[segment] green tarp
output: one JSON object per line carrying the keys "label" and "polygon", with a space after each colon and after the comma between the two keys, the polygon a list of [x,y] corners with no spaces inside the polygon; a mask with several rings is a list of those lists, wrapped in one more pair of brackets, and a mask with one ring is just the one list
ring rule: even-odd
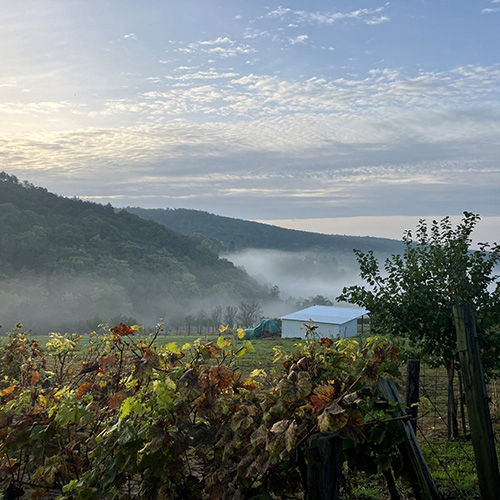
{"label": "green tarp", "polygon": [[263,319],[256,327],[244,330],[246,334],[244,339],[256,339],[261,338],[264,333],[269,334],[276,334],[281,333],[281,329],[276,321],[269,319]]}

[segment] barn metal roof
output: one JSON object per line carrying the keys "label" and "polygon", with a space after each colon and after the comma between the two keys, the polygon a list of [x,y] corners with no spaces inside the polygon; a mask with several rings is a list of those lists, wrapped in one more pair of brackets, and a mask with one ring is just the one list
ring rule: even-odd
{"label": "barn metal roof", "polygon": [[343,324],[357,318],[369,313],[369,311],[365,309],[334,306],[326,306],[316,305],[287,315],[280,318],[283,320],[294,320],[307,322],[311,320],[320,323]]}

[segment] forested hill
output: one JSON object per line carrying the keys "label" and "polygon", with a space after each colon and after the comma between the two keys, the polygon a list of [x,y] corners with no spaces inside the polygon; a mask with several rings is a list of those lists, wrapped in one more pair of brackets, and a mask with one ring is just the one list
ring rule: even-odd
{"label": "forested hill", "polygon": [[[399,241],[384,238],[331,235],[281,228],[276,226],[216,215],[201,211],[186,209],[146,209],[127,206],[126,210],[143,218],[152,220],[181,233],[191,235],[200,235],[210,239],[204,243],[212,245],[215,250],[231,252],[237,250],[248,248],[256,248],[292,251],[317,250],[323,250],[343,252],[359,249],[364,251],[371,250],[385,254],[398,253],[402,247]],[[217,241],[222,245],[217,250]]]}
{"label": "forested hill", "polygon": [[94,261],[107,257],[126,261],[132,265],[140,265],[155,271],[161,258],[185,261],[198,265],[230,267],[227,262],[220,261],[214,254],[201,247],[190,238],[167,228],[124,211],[116,213],[111,205],[106,206],[80,200],[61,197],[27,183],[20,183],[16,178],[2,173],[0,177],[0,196],[1,260],[3,271],[25,268],[40,270],[82,267],[91,266]]}
{"label": "forested hill", "polygon": [[205,248],[195,240],[125,211],[116,212],[111,205],[105,206],[89,202],[61,197],[0,172],[0,281],[0,323],[5,324],[5,317],[23,319],[30,311],[39,310],[49,318],[54,314],[53,307],[65,312],[68,321],[75,317],[82,318],[115,308],[114,314],[125,313],[131,315],[164,314],[171,302],[181,303],[184,299],[225,294],[232,297],[247,297],[265,292],[247,274]]}

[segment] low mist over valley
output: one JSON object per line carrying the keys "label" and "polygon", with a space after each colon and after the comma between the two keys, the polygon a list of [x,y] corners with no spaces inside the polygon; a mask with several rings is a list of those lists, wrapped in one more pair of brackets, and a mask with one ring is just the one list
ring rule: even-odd
{"label": "low mist over valley", "polygon": [[169,330],[196,332],[215,329],[222,322],[246,327],[263,317],[278,317],[293,310],[307,298],[321,295],[333,302],[343,287],[357,282],[357,267],[352,248],[373,249],[382,256],[399,247],[400,243],[393,240],[327,235],[292,230],[190,210],[119,210],[112,207],[59,196],[2,172],[0,176],[0,262],[2,266],[0,296],[0,322],[3,333],[21,321],[34,332],[53,330],[88,330],[103,322],[132,321],[152,325],[158,321],[165,321]]}
{"label": "low mist over valley", "polygon": [[97,328],[100,323],[137,322],[150,326],[164,320],[168,331],[199,333],[216,330],[221,323],[247,327],[265,317],[278,317],[316,301],[332,303],[346,286],[361,284],[358,265],[353,250],[372,251],[379,260],[402,251],[402,241],[379,238],[330,235],[293,230],[186,209],[120,209],[85,201],[58,196],[8,174],[0,173],[0,322],[5,332],[21,320],[28,329],[38,333],[50,330],[81,331]]}
{"label": "low mist over valley", "polygon": [[359,267],[352,252],[335,254],[324,251],[290,251],[250,248],[223,255],[237,266],[241,266],[247,273],[261,283],[278,286],[282,297],[304,298],[320,294],[332,300],[341,292],[344,286],[360,283],[359,276]]}

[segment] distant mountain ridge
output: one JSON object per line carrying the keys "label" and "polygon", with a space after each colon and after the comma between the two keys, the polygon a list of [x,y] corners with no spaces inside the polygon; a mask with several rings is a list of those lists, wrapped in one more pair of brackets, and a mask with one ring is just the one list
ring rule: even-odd
{"label": "distant mountain ridge", "polygon": [[290,251],[321,250],[344,252],[350,252],[354,249],[359,249],[365,251],[372,250],[378,253],[387,254],[398,253],[402,248],[402,243],[397,240],[382,238],[324,234],[283,228],[277,226],[217,215],[202,211],[189,209],[147,209],[136,207],[128,207],[124,210],[146,219],[152,220],[180,233],[208,239],[205,244],[220,252],[231,252],[248,248],[271,249]]}

